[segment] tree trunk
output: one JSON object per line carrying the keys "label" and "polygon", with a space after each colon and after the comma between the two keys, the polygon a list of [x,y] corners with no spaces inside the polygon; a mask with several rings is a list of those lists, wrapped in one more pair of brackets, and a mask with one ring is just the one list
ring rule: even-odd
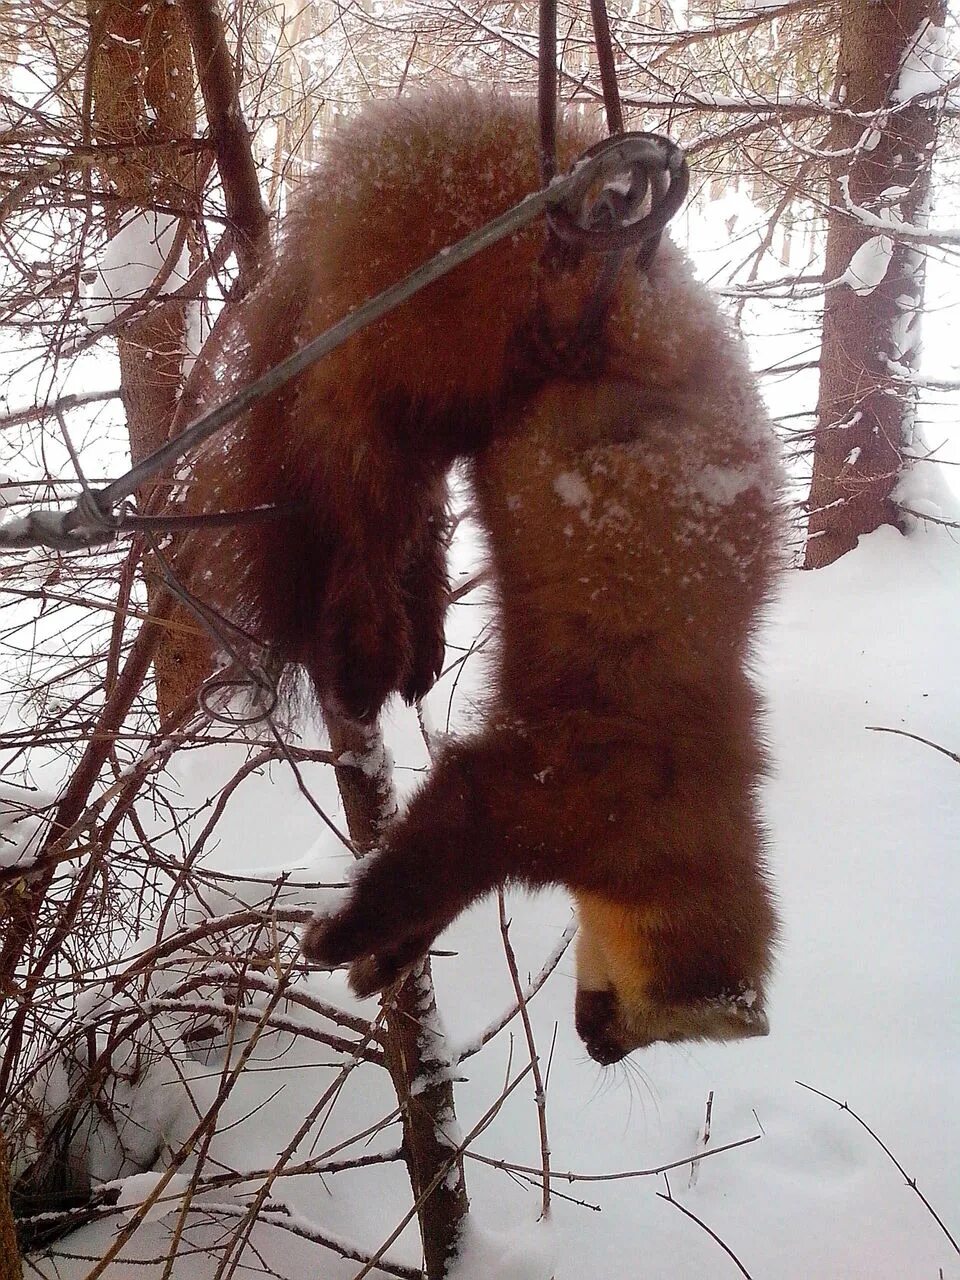
{"label": "tree trunk", "polygon": [[22,1269],[15,1225],[10,1203],[10,1188],[11,1184],[7,1145],[2,1130],[0,1130],[0,1280],[22,1280]]}
{"label": "tree trunk", "polygon": [[[911,101],[915,86],[907,68],[922,52],[929,27],[944,25],[944,0],[842,0],[838,82],[843,108],[853,113],[883,112],[868,121],[836,115],[830,134],[832,164],[825,272],[828,281],[847,280],[827,293],[823,319],[820,385],[805,568],[823,568],[857,545],[859,537],[885,524],[900,526],[893,494],[914,430],[915,395],[902,379],[916,369],[919,350],[919,318],[924,286],[924,250],[913,241],[886,236],[884,225],[870,225],[873,218],[924,225],[938,115],[936,101]],[[885,258],[887,271],[876,284]]]}
{"label": "tree trunk", "polygon": [[[196,129],[195,80],[187,31],[179,8],[162,0],[101,0],[90,7],[94,138],[99,142],[123,148],[101,176],[120,199],[109,220],[115,233],[127,218],[158,208],[182,212],[178,235],[186,244],[198,212],[201,184],[194,150],[177,144],[192,141]],[[136,463],[168,440],[181,389],[187,330],[187,302],[171,300],[132,315],[118,336],[122,398],[126,412],[132,462]],[[196,691],[209,670],[209,645],[194,618],[181,608],[168,620],[154,660],[158,709],[162,723]],[[143,563],[151,609],[162,590],[157,561],[149,555]],[[163,482],[162,478],[137,495],[145,508]]]}
{"label": "tree trunk", "polygon": [[[456,1113],[453,1086],[441,1056],[436,1034],[437,1014],[429,957],[424,959],[389,995],[385,1021],[387,1063],[400,1107],[403,1127],[403,1150],[419,1219],[427,1280],[442,1280],[459,1251],[461,1232],[470,1209],[462,1156],[455,1156]],[[336,769],[351,838],[361,853],[367,853],[376,843],[383,826],[397,811],[389,765],[379,731],[362,728],[327,711],[325,717],[332,749],[339,755],[347,754],[364,765]]]}

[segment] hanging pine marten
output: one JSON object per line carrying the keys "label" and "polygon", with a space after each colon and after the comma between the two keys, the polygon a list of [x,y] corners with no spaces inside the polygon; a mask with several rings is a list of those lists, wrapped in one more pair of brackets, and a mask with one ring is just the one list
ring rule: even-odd
{"label": "hanging pine marten", "polygon": [[[478,255],[313,366],[285,391],[258,406],[199,464],[198,489],[219,509],[277,504],[290,514],[218,534],[203,577],[227,615],[307,671],[320,701],[359,721],[372,721],[392,691],[411,701],[426,693],[441,667],[446,596],[446,474],[454,459],[468,460],[498,601],[499,642],[486,728],[444,751],[424,785],[363,866],[344,909],[306,929],[305,955],[330,966],[352,962],[351,983],[361,995],[391,984],[468,904],[503,882],[566,885],[579,906],[577,1027],[592,1057],[607,1064],[654,1040],[729,1039],[766,1033],[763,998],[776,922],[765,872],[755,790],[764,765],[756,697],[747,674],[751,633],[776,573],[779,467],[772,435],[739,344],[680,253],[666,240],[642,270],[624,261],[598,324],[583,323],[600,288],[605,258],[587,253],[558,267],[545,261],[542,221]],[[288,216],[276,262],[242,309],[231,378],[248,381],[360,304],[539,187],[535,108],[507,98],[458,90],[371,107],[332,139],[327,157]],[[568,165],[596,139],[569,119],[560,123],[561,160]]]}

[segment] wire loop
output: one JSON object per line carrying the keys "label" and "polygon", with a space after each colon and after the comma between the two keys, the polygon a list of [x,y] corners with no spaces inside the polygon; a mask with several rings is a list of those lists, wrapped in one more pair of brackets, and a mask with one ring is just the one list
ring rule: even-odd
{"label": "wire loop", "polygon": [[[588,149],[569,172],[573,182],[562,204],[548,210],[547,217],[552,233],[563,242],[594,252],[608,253],[634,248],[654,249],[665,226],[681,206],[689,188],[689,172],[683,150],[665,136],[646,132],[629,132],[608,138]],[[582,181],[576,177],[582,168]]]}

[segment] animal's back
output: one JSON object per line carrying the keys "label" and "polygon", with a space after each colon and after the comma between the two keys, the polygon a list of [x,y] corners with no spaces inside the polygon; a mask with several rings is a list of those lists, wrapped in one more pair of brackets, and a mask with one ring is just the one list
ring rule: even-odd
{"label": "animal's back", "polygon": [[773,580],[778,545],[780,468],[777,446],[739,347],[714,304],[672,245],[664,243],[648,275],[624,276],[607,331],[602,372],[589,380],[555,379],[526,401],[475,463],[474,472],[501,589],[504,696],[511,705],[548,706],[553,702],[625,709],[635,714],[672,714],[675,704],[743,670],[750,633]]}

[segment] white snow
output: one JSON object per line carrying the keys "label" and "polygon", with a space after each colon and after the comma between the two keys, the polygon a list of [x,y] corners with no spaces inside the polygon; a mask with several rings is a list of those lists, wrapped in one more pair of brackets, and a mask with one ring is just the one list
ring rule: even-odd
{"label": "white snow", "polygon": [[722,467],[711,464],[704,467],[690,479],[691,488],[713,506],[730,506],[744,493],[757,486],[760,478],[759,469]]}
{"label": "white snow", "polygon": [[908,51],[902,63],[898,80],[891,94],[892,102],[905,103],[919,96],[936,93],[945,87],[947,80],[944,69],[947,46],[947,34],[945,28],[935,24],[925,17],[909,43]]}
{"label": "white snow", "polygon": [[91,1036],[80,1044],[75,1039],[61,1057],[51,1057],[36,1076],[32,1090],[36,1106],[43,1111],[48,1127],[69,1117],[67,1152],[72,1169],[83,1168],[95,1185],[110,1183],[138,1173],[147,1173],[169,1148],[177,1147],[192,1126],[183,1127],[186,1115],[201,1103],[207,1092],[201,1080],[199,1091],[171,1050],[177,1043],[177,1030],[171,1020],[158,1017],[140,1027],[134,1036],[112,1046],[109,1070],[102,1079],[96,1098],[71,1115],[70,1100],[78,1083],[91,1068],[91,1051],[104,1056],[111,1017],[122,1011],[123,1002],[111,1002],[102,992],[91,992],[78,1020],[90,1028]]}
{"label": "white snow", "polygon": [[[122,1217],[129,1218],[154,1195],[166,1174],[163,1170],[130,1175],[119,1182],[120,1194],[117,1203],[119,1208],[130,1210]],[[169,1177],[156,1199],[142,1219],[146,1222],[157,1222],[170,1214],[179,1212],[181,1207],[181,1197],[190,1188],[190,1179],[181,1174],[174,1174]]]}
{"label": "white snow", "polygon": [[[132,301],[141,297],[162,274],[169,255],[173,252],[183,220],[173,215],[145,211],[129,216],[119,231],[106,243],[96,276],[85,292],[84,318],[91,327],[97,327],[117,318]],[[174,292],[184,284],[189,275],[189,251],[185,241],[158,291],[160,295]]]}
{"label": "white snow", "polygon": [[557,474],[554,479],[553,484],[554,491],[563,503],[579,509],[582,517],[586,520],[592,501],[593,495],[589,485],[581,474],[571,471],[565,471]]}
{"label": "white snow", "polygon": [[549,1221],[532,1221],[525,1223],[521,1222],[510,1231],[477,1225],[472,1220],[463,1236],[461,1256],[450,1272],[449,1280],[548,1280],[563,1273],[562,1267],[558,1272],[558,1241]]}
{"label": "white snow", "polygon": [[837,181],[842,194],[845,210],[856,217],[866,226],[884,232],[894,231],[901,239],[914,239],[920,242],[932,240],[947,244],[960,242],[960,227],[939,227],[932,233],[924,223],[909,223],[903,220],[893,207],[878,214],[854,202],[850,194],[849,185],[849,174],[844,174]]}
{"label": "white snow", "polygon": [[39,845],[39,837],[46,824],[46,816],[43,811],[49,809],[55,798],[44,793],[0,782],[0,868],[19,866],[27,867],[33,862]]}
{"label": "white snow", "polygon": [[916,515],[955,523],[960,522],[960,498],[948,483],[944,475],[945,468],[939,466],[932,459],[937,456],[927,449],[922,431],[918,427],[914,432],[913,454],[917,460],[901,473],[892,495],[894,501]]}
{"label": "white snow", "polygon": [[894,248],[894,241],[889,235],[877,235],[868,239],[857,249],[840,279],[848,284],[858,296],[866,296],[873,292],[886,276]]}

